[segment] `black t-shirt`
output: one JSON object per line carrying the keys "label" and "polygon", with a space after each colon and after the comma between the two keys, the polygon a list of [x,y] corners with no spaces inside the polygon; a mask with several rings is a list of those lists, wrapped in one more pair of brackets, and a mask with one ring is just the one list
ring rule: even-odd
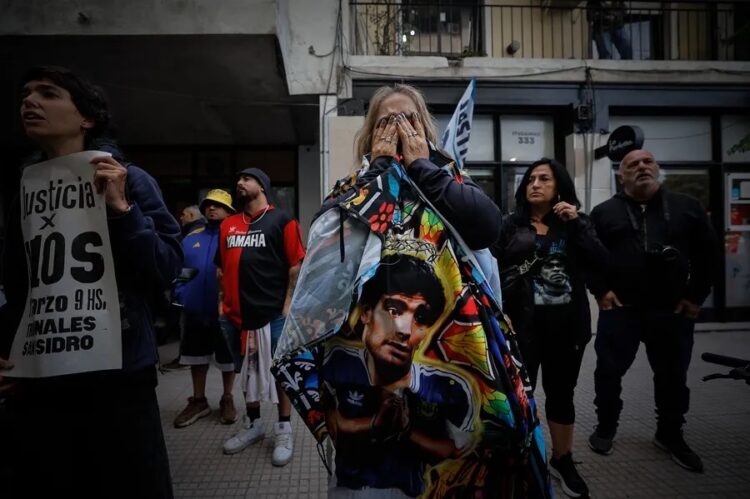
{"label": "black t-shirt", "polygon": [[531,277],[533,282],[534,302],[535,306],[560,305],[569,304],[572,300],[572,287],[568,264],[567,238],[562,234],[556,234],[551,231],[544,236],[536,235],[536,257],[540,260],[533,268]]}

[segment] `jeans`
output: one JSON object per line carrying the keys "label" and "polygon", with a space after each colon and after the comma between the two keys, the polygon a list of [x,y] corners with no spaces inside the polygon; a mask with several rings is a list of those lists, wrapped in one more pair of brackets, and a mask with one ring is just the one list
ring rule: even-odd
{"label": "jeans", "polygon": [[[234,364],[236,373],[240,373],[243,363],[243,356],[244,352],[241,351],[241,330],[232,323],[232,321],[227,317],[223,315],[219,317],[219,322],[223,335],[226,340],[230,350]],[[272,355],[275,351],[281,335],[286,318],[284,315],[280,315],[270,321],[272,349]]]}
{"label": "jeans", "polygon": [[595,404],[600,427],[608,432],[616,429],[623,403],[620,397],[622,389],[622,378],[633,363],[641,341],[645,344],[648,361],[654,374],[654,395],[659,429],[663,431],[675,431],[680,429],[685,421],[684,417],[689,407],[689,390],[686,384],[687,372],[692,354],[694,321],[667,310],[653,310],[630,307],[622,307],[600,312],[595,347],[597,358],[595,373]]}
{"label": "jeans", "polygon": [[597,48],[599,59],[612,59],[612,48],[613,42],[622,60],[628,60],[632,59],[632,50],[630,38],[628,31],[624,27],[611,30],[594,29],[593,36]]}

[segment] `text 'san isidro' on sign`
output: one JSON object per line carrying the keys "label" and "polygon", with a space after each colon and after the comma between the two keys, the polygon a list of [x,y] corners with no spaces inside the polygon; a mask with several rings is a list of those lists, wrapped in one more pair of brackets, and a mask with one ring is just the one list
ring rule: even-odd
{"label": "text 'san isidro' on sign", "polygon": [[21,182],[21,221],[28,271],[29,291],[24,315],[15,337],[11,353],[15,366],[7,375],[21,377],[42,377],[98,370],[119,369],[122,363],[120,309],[107,221],[106,205],[103,194],[96,194],[93,183],[94,167],[89,160],[106,153],[88,151],[58,158],[27,167],[24,171]]}

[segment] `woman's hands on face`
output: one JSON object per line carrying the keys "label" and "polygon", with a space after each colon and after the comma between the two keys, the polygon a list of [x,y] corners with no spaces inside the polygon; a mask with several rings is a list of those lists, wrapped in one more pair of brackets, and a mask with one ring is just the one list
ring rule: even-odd
{"label": "woman's hands on face", "polygon": [[388,117],[381,118],[373,131],[371,142],[372,144],[371,158],[374,159],[381,156],[385,156],[396,157],[399,138],[396,125],[396,116],[392,115]]}
{"label": "woman's hands on face", "polygon": [[429,150],[423,125],[417,112],[413,112],[410,121],[404,113],[394,114],[380,119],[373,132],[371,141],[372,145],[371,158],[376,158],[382,156],[396,157],[399,151],[403,157],[404,165],[408,168],[416,159],[429,159]]}
{"label": "woman's hands on face", "polygon": [[417,159],[429,159],[429,148],[425,136],[425,132],[418,113],[414,112],[411,117],[413,125],[403,112],[396,116],[396,121],[398,133],[402,145],[401,150],[404,160],[404,165],[408,167]]}
{"label": "woman's hands on face", "polygon": [[555,214],[561,219],[566,222],[574,219],[578,217],[578,213],[575,206],[562,201],[555,204],[552,209]]}

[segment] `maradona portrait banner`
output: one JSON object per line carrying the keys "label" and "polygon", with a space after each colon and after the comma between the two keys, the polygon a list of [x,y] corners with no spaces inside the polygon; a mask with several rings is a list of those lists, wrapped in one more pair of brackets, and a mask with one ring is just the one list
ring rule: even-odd
{"label": "maradona portrait banner", "polygon": [[120,369],[122,361],[120,310],[116,280],[107,222],[107,214],[104,194],[97,194],[93,182],[94,167],[89,160],[106,153],[86,151],[31,165],[24,169],[21,181],[21,222],[28,272],[28,295],[24,314],[14,339],[10,356],[16,365],[7,375],[15,377],[45,377],[99,370]]}
{"label": "maradona portrait banner", "polygon": [[[526,373],[521,363],[514,335],[506,322],[472,253],[412,182],[397,162],[368,185],[355,187],[357,176],[338,183],[333,196],[352,190],[344,202],[324,213],[312,226],[307,253],[275,357],[273,372],[319,443],[330,437],[335,449],[336,485],[348,489],[390,489],[412,497],[451,498],[547,497],[550,493],[542,435]],[[448,164],[454,175],[461,175]]]}

